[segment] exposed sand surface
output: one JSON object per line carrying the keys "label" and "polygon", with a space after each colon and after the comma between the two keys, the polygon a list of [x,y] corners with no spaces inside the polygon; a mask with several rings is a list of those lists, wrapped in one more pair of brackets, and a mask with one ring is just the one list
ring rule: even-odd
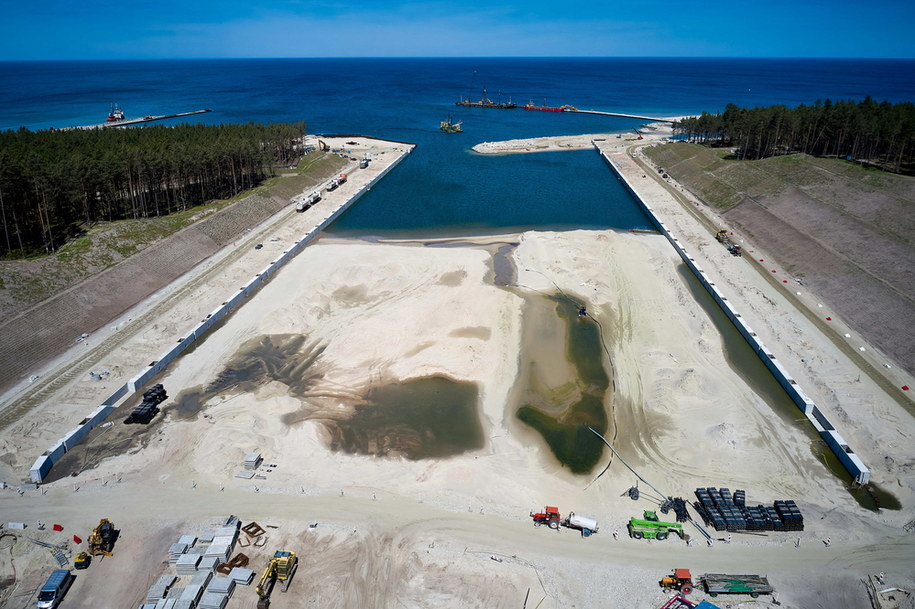
{"label": "exposed sand surface", "polygon": [[[114,554],[81,573],[64,607],[138,606],[164,566],[168,547],[180,534],[199,532],[231,513],[270,526],[266,546],[244,548],[258,574],[275,549],[295,550],[303,560],[289,594],[274,593],[272,608],[520,607],[571,608],[647,609],[661,606],[667,596],[656,584],[672,567],[689,567],[694,572],[765,573],[776,588],[782,608],[870,607],[862,578],[884,570],[888,586],[915,588],[915,538],[901,527],[913,518],[913,419],[866,375],[855,381],[852,363],[744,260],[734,259],[677,212],[677,203],[623,153],[624,140],[607,137],[640,186],[696,253],[703,253],[737,307],[803,384],[837,423],[880,484],[901,500],[903,510],[871,512],[859,506],[817,456],[817,441],[792,414],[776,414],[732,365],[717,328],[689,290],[677,254],[662,236],[601,231],[538,232],[431,242],[372,242],[324,238],[301,253],[226,321],[158,378],[170,394],[163,413],[148,427],[122,425],[120,411],[77,452],[89,464],[111,451],[96,467],[20,495],[13,489],[0,490],[0,521],[62,522],[65,532],[25,532],[56,543],[75,533],[85,537],[101,516],[111,518],[122,532]],[[690,525],[691,546],[676,538],[652,543],[626,538],[626,521],[657,505],[643,497],[637,503],[622,495],[637,479],[618,459],[597,479],[610,454],[588,475],[574,476],[558,464],[541,438],[517,420],[513,406],[519,367],[532,350],[562,344],[566,321],[531,311],[562,290],[599,322],[613,389],[604,402],[611,419],[607,434],[626,461],[662,492],[692,500],[696,486],[746,488],[749,503],[771,504],[776,499],[795,499],[806,517],[804,533],[735,534],[708,547]],[[365,435],[366,454],[330,449],[375,389],[430,376],[476,384],[482,444],[445,459],[409,459],[393,438],[414,439],[409,420],[383,436]],[[19,481],[36,456],[92,408],[92,383],[82,379],[61,394],[0,437],[0,476]],[[123,361],[120,382],[200,313],[190,293],[110,355]],[[0,607],[23,607],[54,561],[48,552],[21,539],[10,551],[0,551],[0,578],[9,582]],[[546,505],[597,518],[601,532],[589,538],[532,526],[528,513]],[[257,449],[265,455],[259,479],[236,479],[245,455]],[[508,285],[499,285],[493,262],[506,244],[516,273]],[[205,402],[200,412],[175,406],[180,393],[202,390]],[[237,588],[227,608],[254,608],[254,587]],[[562,364],[544,369],[543,384],[559,386],[571,371]],[[251,269],[241,266],[224,278],[228,286]],[[740,605],[773,606],[771,597]],[[125,438],[113,451],[106,436]],[[739,606],[718,598],[721,607]]]}

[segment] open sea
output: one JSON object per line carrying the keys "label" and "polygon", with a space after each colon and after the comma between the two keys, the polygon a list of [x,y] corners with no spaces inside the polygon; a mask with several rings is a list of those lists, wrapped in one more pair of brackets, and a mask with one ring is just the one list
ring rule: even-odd
{"label": "open sea", "polygon": [[[527,137],[630,130],[643,121],[599,116],[457,107],[453,103],[462,97],[478,101],[485,86],[491,100],[554,106],[569,104],[579,108],[657,116],[671,116],[722,111],[728,102],[746,106],[811,104],[819,99],[861,99],[869,95],[878,101],[915,102],[915,60],[624,58],[433,58],[429,59],[294,59],[26,62],[0,62],[0,130],[26,128],[33,130],[102,123],[112,103],[118,103],[129,118],[210,109],[211,113],[156,124],[188,120],[207,123],[305,121],[309,133],[368,135],[416,143],[417,150],[330,228],[333,233],[356,235],[423,235],[464,234],[528,228],[651,228],[649,223],[594,151],[582,151],[484,157],[468,152],[475,143]],[[438,122],[449,117],[463,122],[464,134],[442,134]]]}

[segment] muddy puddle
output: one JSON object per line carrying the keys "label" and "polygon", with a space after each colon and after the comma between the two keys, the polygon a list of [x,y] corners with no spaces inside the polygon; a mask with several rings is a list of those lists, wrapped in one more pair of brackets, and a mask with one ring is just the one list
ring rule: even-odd
{"label": "muddy puddle", "polygon": [[[475,383],[459,382],[440,375],[373,387],[364,397],[364,403],[356,405],[352,416],[342,419],[321,421],[330,435],[329,448],[355,454],[402,457],[412,460],[449,457],[484,447],[484,436],[478,409],[478,389]],[[320,419],[320,412],[309,418]]]}
{"label": "muddy puddle", "polygon": [[579,305],[567,296],[528,296],[524,311],[521,360],[514,392],[513,408],[517,408],[517,418],[540,435],[558,461],[574,474],[590,473],[601,457],[606,446],[587,428],[591,427],[604,435],[608,426],[607,406],[610,377],[605,369],[600,329],[593,319],[579,316]]}

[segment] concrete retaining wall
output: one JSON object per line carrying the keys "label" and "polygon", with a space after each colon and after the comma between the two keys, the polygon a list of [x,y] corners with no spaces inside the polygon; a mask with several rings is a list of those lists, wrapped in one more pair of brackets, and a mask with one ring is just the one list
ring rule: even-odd
{"label": "concrete retaining wall", "polygon": [[768,350],[733,307],[665,225],[658,219],[653,210],[641,197],[613,163],[607,154],[597,149],[602,157],[634,199],[648,215],[654,225],[669,241],[687,266],[712,297],[795,404],[814,426],[817,431],[858,483],[865,484],[869,481],[870,471],[837,433],[835,428],[802,390],[777,358]]}
{"label": "concrete retaining wall", "polygon": [[293,244],[284,254],[255,276],[227,301],[203,320],[197,327],[181,338],[169,349],[105,400],[101,406],[56,444],[37,459],[30,470],[30,479],[36,483],[42,482],[54,464],[70,449],[77,444],[97,425],[113,412],[119,404],[134,395],[178,356],[204,335],[209,328],[238,306],[253,292],[296,255],[322,231],[343,213],[375,184],[404,159],[404,154],[330,214],[316,227]]}

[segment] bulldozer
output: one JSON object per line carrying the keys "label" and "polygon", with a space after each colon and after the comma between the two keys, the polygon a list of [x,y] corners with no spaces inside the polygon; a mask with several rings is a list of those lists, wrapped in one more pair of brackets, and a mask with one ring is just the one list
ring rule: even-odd
{"label": "bulldozer", "polygon": [[87,541],[88,545],[88,553],[93,556],[102,555],[112,557],[112,551],[117,534],[113,524],[107,518],[102,518],[99,524],[90,534]]}
{"label": "bulldozer", "polygon": [[270,596],[277,581],[283,582],[282,593],[287,591],[298,566],[298,560],[295,552],[281,551],[276,551],[274,555],[269,561],[256,588],[259,599],[257,605],[257,609],[268,609],[270,605]]}

